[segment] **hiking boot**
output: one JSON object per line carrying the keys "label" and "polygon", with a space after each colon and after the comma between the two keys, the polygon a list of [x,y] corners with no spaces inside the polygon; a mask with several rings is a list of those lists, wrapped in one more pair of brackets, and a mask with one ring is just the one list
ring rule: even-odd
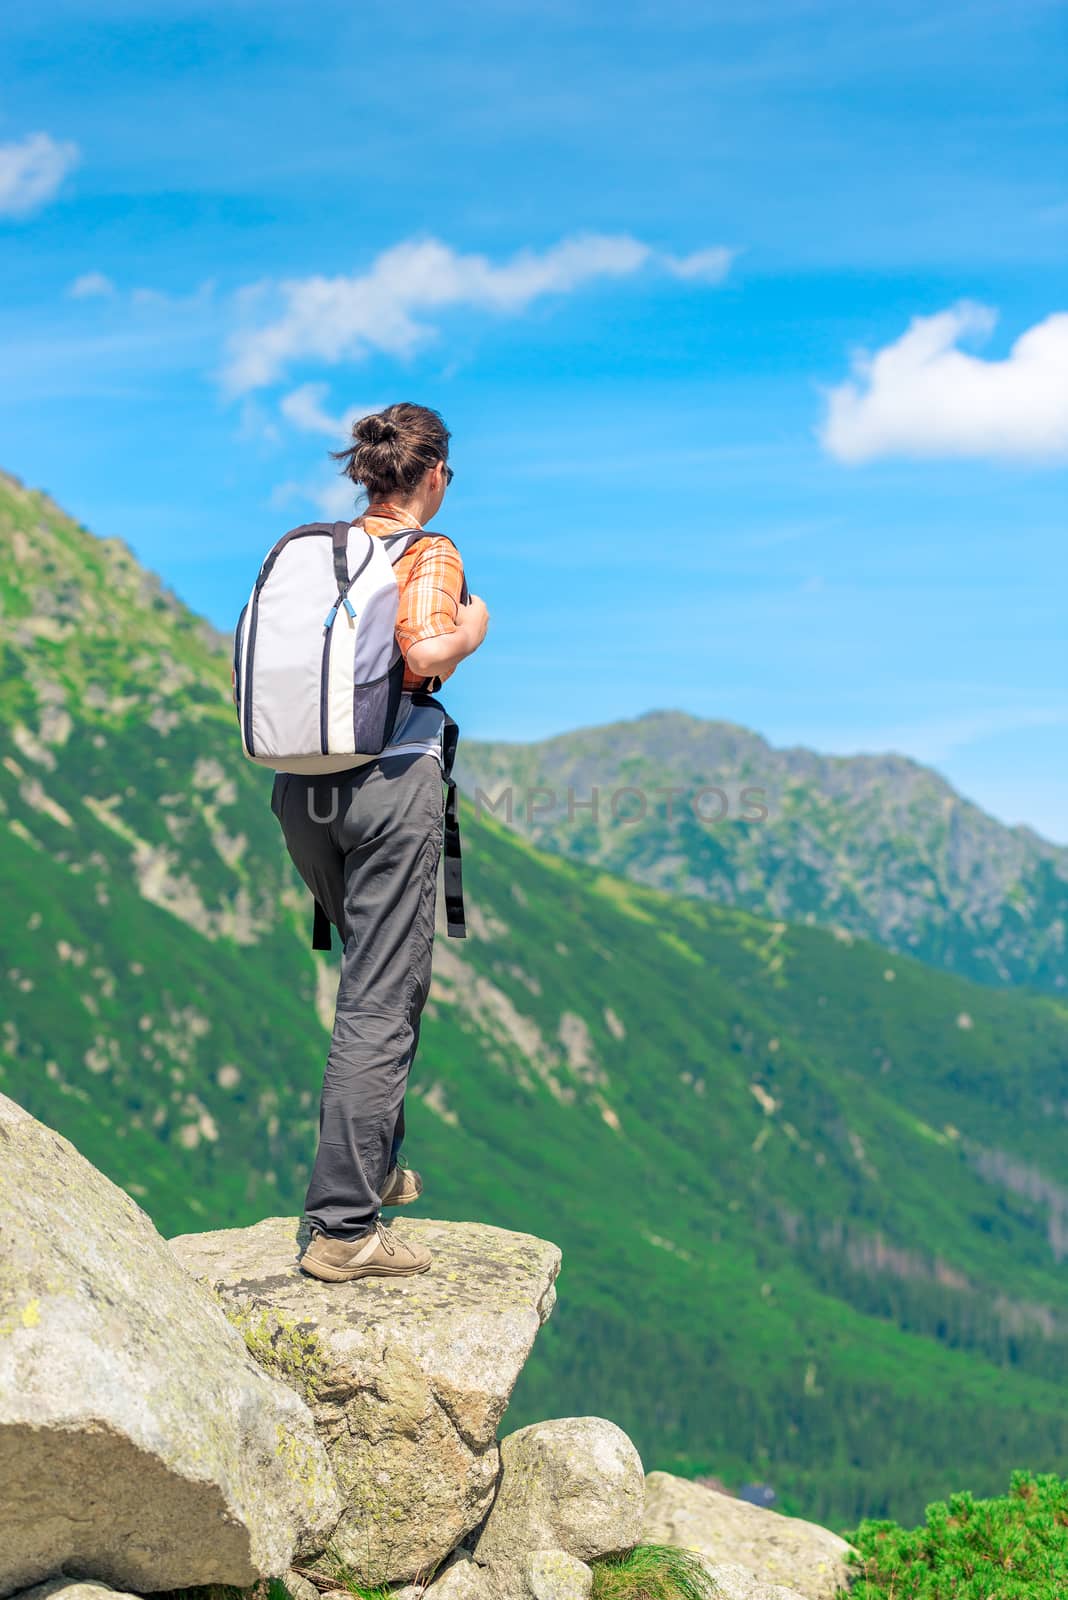
{"label": "hiking boot", "polygon": [[386,1206],[398,1206],[410,1204],[417,1200],[422,1192],[422,1181],[418,1172],[397,1165],[386,1178],[381,1195],[381,1205]]}
{"label": "hiking boot", "polygon": [[313,1228],[311,1242],[300,1260],[301,1270],[324,1281],[342,1281],[371,1276],[399,1276],[420,1273],[430,1268],[432,1258],[429,1251],[420,1245],[404,1242],[377,1219],[369,1233],[350,1241],[332,1238]]}

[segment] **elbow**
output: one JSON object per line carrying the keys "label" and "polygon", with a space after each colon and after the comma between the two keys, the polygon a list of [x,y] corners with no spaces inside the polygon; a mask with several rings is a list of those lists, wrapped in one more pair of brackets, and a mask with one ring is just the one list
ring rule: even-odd
{"label": "elbow", "polygon": [[443,653],[441,638],[419,640],[408,649],[406,663],[410,671],[418,676],[435,676]]}

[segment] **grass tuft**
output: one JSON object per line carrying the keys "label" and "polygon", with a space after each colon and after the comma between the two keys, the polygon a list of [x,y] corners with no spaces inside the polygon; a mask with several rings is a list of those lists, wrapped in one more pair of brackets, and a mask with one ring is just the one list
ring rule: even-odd
{"label": "grass tuft", "polygon": [[593,1573],[592,1600],[715,1600],[718,1590],[698,1557],[691,1552],[659,1544],[640,1544],[624,1554],[599,1558],[591,1563]]}

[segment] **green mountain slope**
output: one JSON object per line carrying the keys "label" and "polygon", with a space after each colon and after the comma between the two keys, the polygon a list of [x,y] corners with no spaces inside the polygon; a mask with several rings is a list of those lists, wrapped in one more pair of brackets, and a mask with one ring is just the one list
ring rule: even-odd
{"label": "green mountain slope", "polygon": [[788,920],[841,928],[983,983],[1032,985],[1059,993],[1068,990],[1068,852],[1023,827],[1007,828],[958,795],[938,774],[900,755],[826,757],[801,748],[775,749],[758,735],[731,724],[662,712],[529,744],[465,742],[457,776],[470,795],[483,791],[487,809],[540,845],[649,885]]}
{"label": "green mountain slope", "polygon": [[[553,1237],[565,1251],[559,1306],[519,1384],[508,1422],[586,1411],[611,1416],[633,1433],[648,1465],[772,1481],[791,1508],[841,1523],[885,1511],[909,1521],[954,1483],[992,1493],[1014,1465],[1055,1469],[1068,1451],[1068,1400],[1061,1381],[1068,1348],[1068,1193],[1063,1156],[1068,1079],[1068,1009],[1060,1001],[975,985],[855,939],[657,892],[535,848],[468,810],[466,843],[472,938],[437,944],[434,987],[412,1089],[409,1157],[424,1173],[429,1214],[487,1220]],[[268,801],[270,776],[243,761],[228,700],[228,650],[116,546],[93,539],[42,498],[0,482],[4,670],[0,722],[0,883],[3,889],[0,1088],[69,1136],[172,1233],[299,1211],[314,1146],[333,968],[308,950],[308,900],[291,875]]]}

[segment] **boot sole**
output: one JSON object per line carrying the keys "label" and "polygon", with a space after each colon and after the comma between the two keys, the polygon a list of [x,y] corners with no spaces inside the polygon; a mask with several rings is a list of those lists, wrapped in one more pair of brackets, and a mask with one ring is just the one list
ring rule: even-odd
{"label": "boot sole", "polygon": [[415,1275],[427,1271],[431,1265],[430,1261],[416,1267],[392,1268],[368,1263],[352,1268],[339,1267],[317,1262],[307,1265],[302,1257],[299,1264],[302,1271],[323,1281],[335,1282],[348,1281],[371,1276],[389,1277]]}
{"label": "boot sole", "polygon": [[412,1204],[422,1198],[422,1189],[418,1193],[408,1196],[389,1200],[383,1199],[381,1203],[383,1206],[392,1208]]}

